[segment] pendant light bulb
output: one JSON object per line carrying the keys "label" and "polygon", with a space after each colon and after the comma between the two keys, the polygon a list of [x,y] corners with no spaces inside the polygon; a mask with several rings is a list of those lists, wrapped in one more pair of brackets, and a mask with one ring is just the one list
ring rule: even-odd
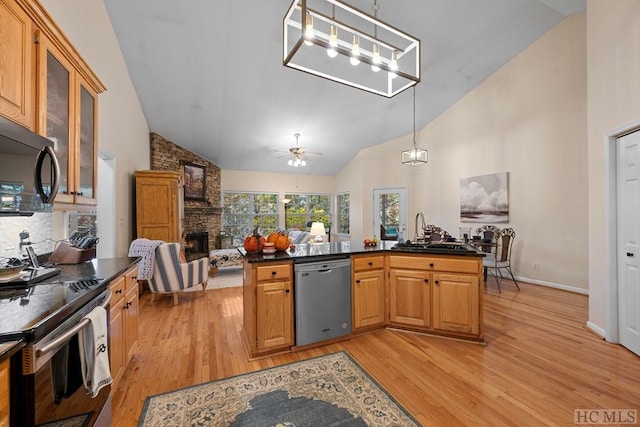
{"label": "pendant light bulb", "polygon": [[354,33],[353,38],[351,53],[350,60],[351,65],[356,66],[360,63],[359,57],[360,55],[359,41],[359,37],[356,33],[355,35]]}
{"label": "pendant light bulb", "polygon": [[371,66],[372,71],[376,72],[380,71],[379,63],[381,65],[381,61],[379,49],[379,45],[377,43],[373,45],[373,53],[372,60],[373,64]]}
{"label": "pendant light bulb", "polygon": [[314,45],[313,44],[312,39],[314,38],[313,19],[313,18],[310,14],[306,14],[306,18],[304,36],[305,41],[304,43],[308,46]]}
{"label": "pendant light bulb", "polygon": [[338,54],[337,48],[338,46],[337,28],[335,25],[331,25],[330,31],[329,42],[329,46],[327,49],[327,55],[332,58],[335,58]]}

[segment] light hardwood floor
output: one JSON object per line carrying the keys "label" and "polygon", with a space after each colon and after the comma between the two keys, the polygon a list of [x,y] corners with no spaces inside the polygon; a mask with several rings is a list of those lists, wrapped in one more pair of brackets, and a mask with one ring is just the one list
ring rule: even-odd
{"label": "light hardwood floor", "polygon": [[345,342],[302,352],[249,361],[241,340],[242,300],[241,288],[229,288],[183,294],[177,307],[169,297],[162,297],[152,304],[148,292],[141,297],[140,337],[136,353],[113,397],[113,426],[136,426],[146,396],[345,349],[402,405],[424,426],[482,425],[491,426],[509,425],[528,426],[552,425],[573,426],[574,409],[640,409],[640,358],[622,347],[607,343],[586,329],[588,298],[582,295],[521,283],[522,291],[516,292],[512,282],[504,280],[501,295],[491,277],[485,295],[485,345],[390,330],[381,330],[361,335]]}

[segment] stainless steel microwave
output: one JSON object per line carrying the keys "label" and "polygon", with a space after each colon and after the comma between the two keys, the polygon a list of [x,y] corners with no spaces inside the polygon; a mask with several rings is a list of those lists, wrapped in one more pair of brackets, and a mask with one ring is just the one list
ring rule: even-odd
{"label": "stainless steel microwave", "polygon": [[16,216],[31,215],[35,212],[50,211],[58,189],[60,172],[58,163],[53,147],[53,142],[3,117],[0,117],[0,216]]}

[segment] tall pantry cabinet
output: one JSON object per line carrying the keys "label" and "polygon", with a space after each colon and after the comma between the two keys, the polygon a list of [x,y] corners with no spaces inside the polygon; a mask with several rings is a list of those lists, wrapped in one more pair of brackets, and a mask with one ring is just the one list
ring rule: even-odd
{"label": "tall pantry cabinet", "polygon": [[183,184],[181,174],[177,172],[151,170],[135,172],[137,237],[168,242],[181,242],[183,226]]}

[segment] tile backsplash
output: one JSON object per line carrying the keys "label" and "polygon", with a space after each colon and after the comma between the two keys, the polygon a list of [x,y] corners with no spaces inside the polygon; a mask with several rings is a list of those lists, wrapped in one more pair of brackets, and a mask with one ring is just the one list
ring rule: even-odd
{"label": "tile backsplash", "polygon": [[25,230],[30,234],[29,240],[32,244],[36,254],[48,253],[53,251],[55,245],[54,238],[54,213],[50,212],[36,213],[32,216],[28,217],[0,217],[0,264],[4,258],[16,257],[21,258],[26,255],[25,249],[20,247],[20,240],[19,233]]}

